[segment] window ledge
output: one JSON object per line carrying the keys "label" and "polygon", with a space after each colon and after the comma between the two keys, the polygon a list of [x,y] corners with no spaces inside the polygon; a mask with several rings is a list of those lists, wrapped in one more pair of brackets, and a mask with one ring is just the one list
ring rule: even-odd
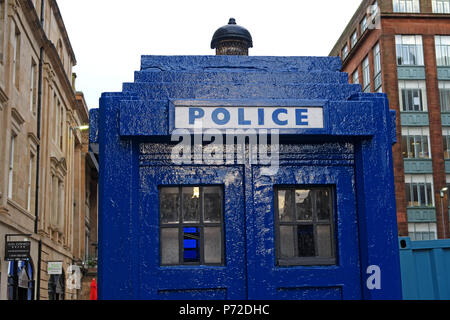
{"label": "window ledge", "polygon": [[33,215],[25,209],[19,204],[13,200],[9,198],[8,197],[7,203],[14,208],[29,218],[33,220],[35,220],[35,216]]}
{"label": "window ledge", "polygon": [[299,258],[295,259],[279,259],[277,267],[281,268],[292,267],[326,267],[337,266],[337,260],[334,258]]}

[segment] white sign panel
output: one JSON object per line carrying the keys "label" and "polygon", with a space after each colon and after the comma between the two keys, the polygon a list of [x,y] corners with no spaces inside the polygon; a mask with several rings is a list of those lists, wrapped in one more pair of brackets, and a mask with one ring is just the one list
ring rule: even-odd
{"label": "white sign panel", "polygon": [[175,106],[175,129],[192,129],[196,128],[213,129],[243,129],[247,128],[264,129],[320,129],[324,128],[323,107],[231,107]]}
{"label": "white sign panel", "polygon": [[61,275],[62,273],[63,263],[61,262],[48,262],[47,265],[48,275]]}

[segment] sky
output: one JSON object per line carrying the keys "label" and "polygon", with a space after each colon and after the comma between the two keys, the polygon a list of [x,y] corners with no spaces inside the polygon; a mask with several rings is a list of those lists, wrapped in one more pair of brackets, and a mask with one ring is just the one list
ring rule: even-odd
{"label": "sky", "polygon": [[253,40],[253,46],[248,55],[255,56],[327,56],[331,50],[361,2],[360,0],[204,0],[57,0],[76,57],[77,63],[73,70],[77,75],[76,90],[83,92],[89,108],[97,108],[100,95],[104,92],[121,92],[123,82],[133,82],[134,72],[140,69],[140,55],[214,55],[215,51],[210,48],[210,43],[215,30],[228,23],[230,17],[236,18],[236,23],[250,30]]}

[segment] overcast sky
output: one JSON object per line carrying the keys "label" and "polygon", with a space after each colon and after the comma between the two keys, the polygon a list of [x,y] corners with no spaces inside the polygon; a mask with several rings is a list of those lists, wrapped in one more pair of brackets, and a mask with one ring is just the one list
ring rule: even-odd
{"label": "overcast sky", "polygon": [[361,0],[189,0],[57,0],[78,64],[73,71],[77,73],[76,90],[84,92],[89,108],[98,108],[98,100],[102,92],[114,92],[121,91],[123,82],[133,82],[134,71],[139,70],[141,55],[214,55],[215,51],[210,49],[210,42],[215,31],[220,27],[227,24],[230,17],[234,17],[238,24],[248,29],[252,35],[254,46],[250,51],[250,55],[257,56],[327,56],[359,5]]}

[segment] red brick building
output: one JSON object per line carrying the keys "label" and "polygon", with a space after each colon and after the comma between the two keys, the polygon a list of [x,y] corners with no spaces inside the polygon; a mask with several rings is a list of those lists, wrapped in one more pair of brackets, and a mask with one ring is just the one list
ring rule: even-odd
{"label": "red brick building", "polygon": [[349,73],[349,82],[361,85],[365,92],[383,92],[387,94],[391,109],[397,110],[397,133],[398,143],[393,146],[397,212],[400,236],[409,236],[414,240],[421,240],[450,238],[448,190],[450,186],[450,0],[363,0],[329,55],[342,57],[344,71]]}

